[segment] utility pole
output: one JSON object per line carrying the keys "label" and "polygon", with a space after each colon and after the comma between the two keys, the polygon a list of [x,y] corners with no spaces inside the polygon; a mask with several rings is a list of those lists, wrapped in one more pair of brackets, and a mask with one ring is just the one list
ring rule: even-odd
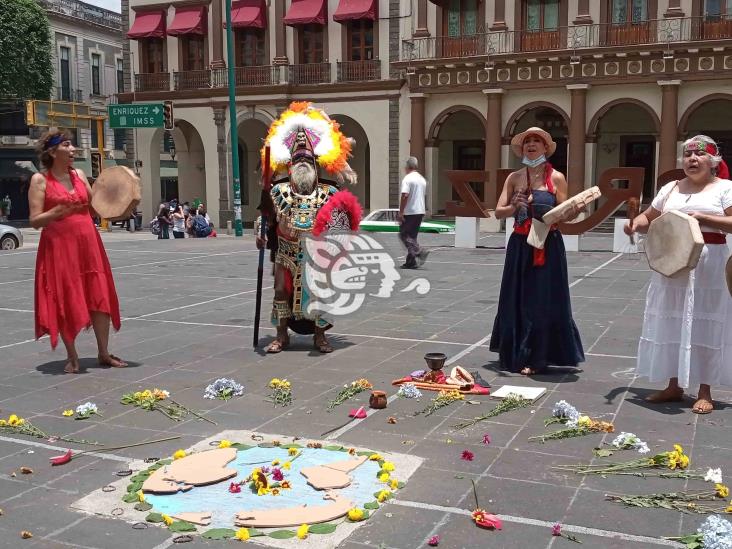
{"label": "utility pole", "polygon": [[241,189],[239,160],[238,141],[235,93],[236,84],[235,79],[235,70],[233,35],[231,17],[232,5],[231,0],[226,0],[226,25],[228,80],[229,104],[230,132],[231,138],[233,180],[234,216],[235,236],[239,237],[243,236],[243,231],[241,207]]}

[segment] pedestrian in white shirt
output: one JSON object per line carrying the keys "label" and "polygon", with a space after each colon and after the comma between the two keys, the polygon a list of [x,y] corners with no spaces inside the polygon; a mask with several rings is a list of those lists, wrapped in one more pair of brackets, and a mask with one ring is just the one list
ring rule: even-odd
{"label": "pedestrian in white shirt", "polygon": [[398,219],[400,223],[399,235],[407,250],[406,262],[400,268],[415,269],[424,264],[430,251],[421,247],[417,241],[420,226],[426,211],[425,204],[426,187],[427,183],[425,179],[418,171],[418,160],[414,157],[409,157],[406,162],[405,167],[406,174],[402,180],[400,189],[401,195]]}

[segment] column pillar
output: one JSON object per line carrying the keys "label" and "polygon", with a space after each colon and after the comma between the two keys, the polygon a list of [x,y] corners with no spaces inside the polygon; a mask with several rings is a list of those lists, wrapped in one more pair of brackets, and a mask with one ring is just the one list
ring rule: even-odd
{"label": "column pillar", "polygon": [[[489,182],[497,184],[497,172],[501,167],[502,131],[502,97],[505,91],[500,88],[483,89],[487,99],[487,121],[485,133],[485,169],[489,174]],[[488,193],[486,193],[486,200],[488,200]]]}
{"label": "column pillar", "polygon": [[493,23],[489,30],[494,31],[500,31],[507,30],[508,28],[505,22],[505,6],[506,0],[495,0],[494,5],[494,14]]}
{"label": "column pillar", "polygon": [[681,6],[681,0],[669,0],[668,7],[664,14],[664,18],[684,17],[685,15]]}
{"label": "column pillar", "polygon": [[411,112],[410,155],[418,159],[420,172],[424,173],[425,151],[425,104],[426,94],[410,94]]}
{"label": "column pillar", "polygon": [[[218,159],[219,197],[219,215],[220,225],[225,226],[227,221],[233,221],[233,211],[232,206],[229,201],[229,189],[227,144],[226,139],[226,113],[227,109],[223,107],[213,107],[213,118],[216,126],[217,144],[216,148]],[[232,144],[232,146],[237,146],[237,144]]]}
{"label": "column pillar", "polygon": [[577,16],[573,23],[575,25],[588,25],[593,23],[593,21],[589,9],[589,0],[578,0],[578,7]]}
{"label": "column pillar", "polygon": [[658,174],[660,174],[676,168],[677,159],[676,158],[678,129],[677,131],[678,108],[678,91],[682,80],[657,81],[662,90],[661,131],[659,149]]}
{"label": "column pillar", "polygon": [[226,62],[223,55],[223,45],[224,41],[223,34],[222,3],[220,0],[214,0],[211,5],[212,31],[212,54],[211,68],[215,69],[226,67]]}
{"label": "column pillar", "polygon": [[275,30],[275,56],[273,60],[273,64],[278,65],[287,65],[288,61],[286,47],[286,30],[283,21],[285,13],[285,0],[274,0],[275,12],[275,22],[274,26]]}
{"label": "column pillar", "polygon": [[566,85],[571,95],[571,105],[568,147],[568,166],[567,170],[568,196],[572,196],[584,190],[585,186],[585,150],[586,128],[586,95],[590,84]]}
{"label": "column pillar", "polygon": [[427,0],[417,0],[417,27],[414,32],[413,37],[417,38],[422,37],[427,37],[431,35],[428,29],[427,18],[427,12],[428,8],[427,4]]}

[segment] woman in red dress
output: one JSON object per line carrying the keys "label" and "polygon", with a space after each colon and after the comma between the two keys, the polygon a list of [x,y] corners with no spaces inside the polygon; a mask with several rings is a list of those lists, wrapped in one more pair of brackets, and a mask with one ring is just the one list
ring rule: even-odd
{"label": "woman in red dress", "polygon": [[37,253],[35,287],[35,325],[36,339],[48,334],[54,350],[60,335],[67,351],[66,373],[78,373],[80,366],[75,340],[79,332],[92,326],[97,340],[99,364],[114,367],[125,367],[126,363],[108,352],[110,322],[117,331],[121,325],[118,301],[110,266],[100,237],[90,215],[91,187],[84,173],[72,167],[75,149],[68,133],[52,128],[39,141],[39,155],[44,171],[33,175],[29,189],[30,223],[36,229],[43,228]]}

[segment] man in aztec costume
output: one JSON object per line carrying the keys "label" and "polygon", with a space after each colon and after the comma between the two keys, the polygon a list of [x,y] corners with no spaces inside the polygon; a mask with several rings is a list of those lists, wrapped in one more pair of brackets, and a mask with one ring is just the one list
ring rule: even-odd
{"label": "man in aztec costume", "polygon": [[[361,219],[361,209],[355,196],[339,187],[346,183],[356,184],[356,175],[347,162],[355,142],[342,134],[337,123],[307,102],[295,102],[272,123],[262,151],[263,167],[265,160],[265,149],[269,146],[271,171],[274,183],[269,193],[263,192],[261,210],[268,219],[267,241],[263,242],[258,238],[258,245],[267,245],[272,251],[274,266],[274,298],[271,321],[277,330],[276,338],[265,350],[269,353],[278,353],[289,345],[288,328],[299,334],[314,334],[314,348],[323,354],[334,351],[324,334],[332,325],[319,316],[308,314],[309,293],[303,282],[304,255],[305,245],[303,239],[307,236],[319,236],[328,231],[348,232],[357,230]],[[323,169],[332,179],[319,176],[319,168]]]}

